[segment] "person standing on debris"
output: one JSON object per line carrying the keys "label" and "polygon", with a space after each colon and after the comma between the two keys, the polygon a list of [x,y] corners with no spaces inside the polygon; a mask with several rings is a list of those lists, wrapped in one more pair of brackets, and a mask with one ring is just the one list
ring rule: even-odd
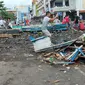
{"label": "person standing on debris", "polygon": [[47,14],[46,15],[43,20],[42,28],[41,28],[43,33],[47,36],[50,37],[51,37],[51,33],[47,30],[47,25],[48,27],[49,22],[53,22],[57,17],[53,18],[50,18],[51,14],[49,11],[45,13]]}

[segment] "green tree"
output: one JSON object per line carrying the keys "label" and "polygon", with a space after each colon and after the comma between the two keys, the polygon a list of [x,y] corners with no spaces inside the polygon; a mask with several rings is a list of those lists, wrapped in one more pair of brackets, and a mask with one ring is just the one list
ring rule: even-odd
{"label": "green tree", "polygon": [[4,17],[2,16],[5,16],[3,14],[5,13],[6,9],[4,6],[4,2],[2,1],[0,1],[0,16]]}
{"label": "green tree", "polygon": [[4,7],[4,2],[2,1],[0,1],[0,16],[4,18],[5,19],[11,18],[9,19],[14,20],[15,18],[14,14],[12,13],[7,12],[6,9],[8,8]]}

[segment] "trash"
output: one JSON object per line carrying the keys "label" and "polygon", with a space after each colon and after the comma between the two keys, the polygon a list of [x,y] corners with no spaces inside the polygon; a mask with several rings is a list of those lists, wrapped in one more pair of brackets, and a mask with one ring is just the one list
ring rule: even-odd
{"label": "trash", "polygon": [[29,54],[30,58],[31,57],[35,56],[33,54]]}
{"label": "trash", "polygon": [[61,81],[59,80],[52,81],[50,80],[44,80],[44,82],[47,82],[52,84],[59,83]]}
{"label": "trash", "polygon": [[85,34],[83,34],[82,36],[82,40],[84,43],[85,39]]}
{"label": "trash", "polygon": [[45,54],[44,57],[48,57],[52,55],[54,53],[52,52]]}
{"label": "trash", "polygon": [[65,67],[69,70],[70,70],[70,67]]}
{"label": "trash", "polygon": [[78,85],[80,84],[75,84]]}
{"label": "trash", "polygon": [[61,81],[59,80],[54,80],[56,81],[52,81],[52,83],[57,83]]}
{"label": "trash", "polygon": [[[42,62],[48,63],[56,65],[66,65],[64,66],[69,65],[71,65],[76,63],[76,59],[77,60],[81,57],[85,58],[85,53],[84,55],[85,49],[83,46],[84,44],[82,42],[82,37],[83,35],[84,38],[84,33],[81,37],[80,35],[80,38],[79,36],[70,40],[65,38],[65,32],[62,36],[62,32],[60,35],[59,33],[59,36],[64,38],[66,39],[62,39],[57,43],[52,45],[51,41],[49,37],[42,36],[42,37],[35,38],[31,36],[29,38],[32,42],[34,47],[34,51],[36,52],[40,52],[41,53],[42,51],[42,54],[40,58],[38,59],[41,59]],[[72,36],[68,36],[66,33],[67,37],[67,38],[71,38],[73,35]],[[74,32],[75,36],[77,36],[77,33],[73,31],[71,32]],[[70,70],[70,67],[67,67],[67,70]],[[50,49],[52,48],[52,50],[48,50]],[[57,36],[58,38],[58,33]],[[56,41],[58,41],[57,39]]]}
{"label": "trash", "polygon": [[42,69],[38,68],[39,71],[45,71]]}
{"label": "trash", "polygon": [[65,74],[67,71],[64,71]]}
{"label": "trash", "polygon": [[74,61],[78,59],[78,56],[80,52],[83,56],[85,56],[83,52],[82,51],[82,46],[83,48],[82,44],[79,48],[75,48],[77,49],[65,60]]}
{"label": "trash", "polygon": [[41,68],[43,66],[40,65],[37,67]]}
{"label": "trash", "polygon": [[61,60],[65,58],[66,57],[59,55],[61,54],[56,53],[58,54],[55,54],[57,59]]}
{"label": "trash", "polygon": [[55,59],[54,57],[50,57],[49,60],[51,64],[54,63]]}

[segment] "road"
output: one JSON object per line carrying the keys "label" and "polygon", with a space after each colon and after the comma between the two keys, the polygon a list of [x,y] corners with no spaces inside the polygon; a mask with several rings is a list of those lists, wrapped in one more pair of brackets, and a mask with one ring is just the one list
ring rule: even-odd
{"label": "road", "polygon": [[[38,59],[40,55],[41,54],[35,54],[37,53],[33,52],[33,47],[28,41],[23,39],[16,38],[14,39],[0,39],[0,85],[85,85],[85,65],[74,65],[66,67],[61,65],[58,65],[54,66],[50,65],[47,63],[42,62]],[[59,82],[55,83],[55,80],[59,80]]]}

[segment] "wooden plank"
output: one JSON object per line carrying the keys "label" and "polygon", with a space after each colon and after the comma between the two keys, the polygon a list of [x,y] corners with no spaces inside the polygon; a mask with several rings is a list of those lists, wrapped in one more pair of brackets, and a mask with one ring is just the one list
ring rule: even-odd
{"label": "wooden plank", "polygon": [[0,34],[0,38],[12,38],[12,34]]}

